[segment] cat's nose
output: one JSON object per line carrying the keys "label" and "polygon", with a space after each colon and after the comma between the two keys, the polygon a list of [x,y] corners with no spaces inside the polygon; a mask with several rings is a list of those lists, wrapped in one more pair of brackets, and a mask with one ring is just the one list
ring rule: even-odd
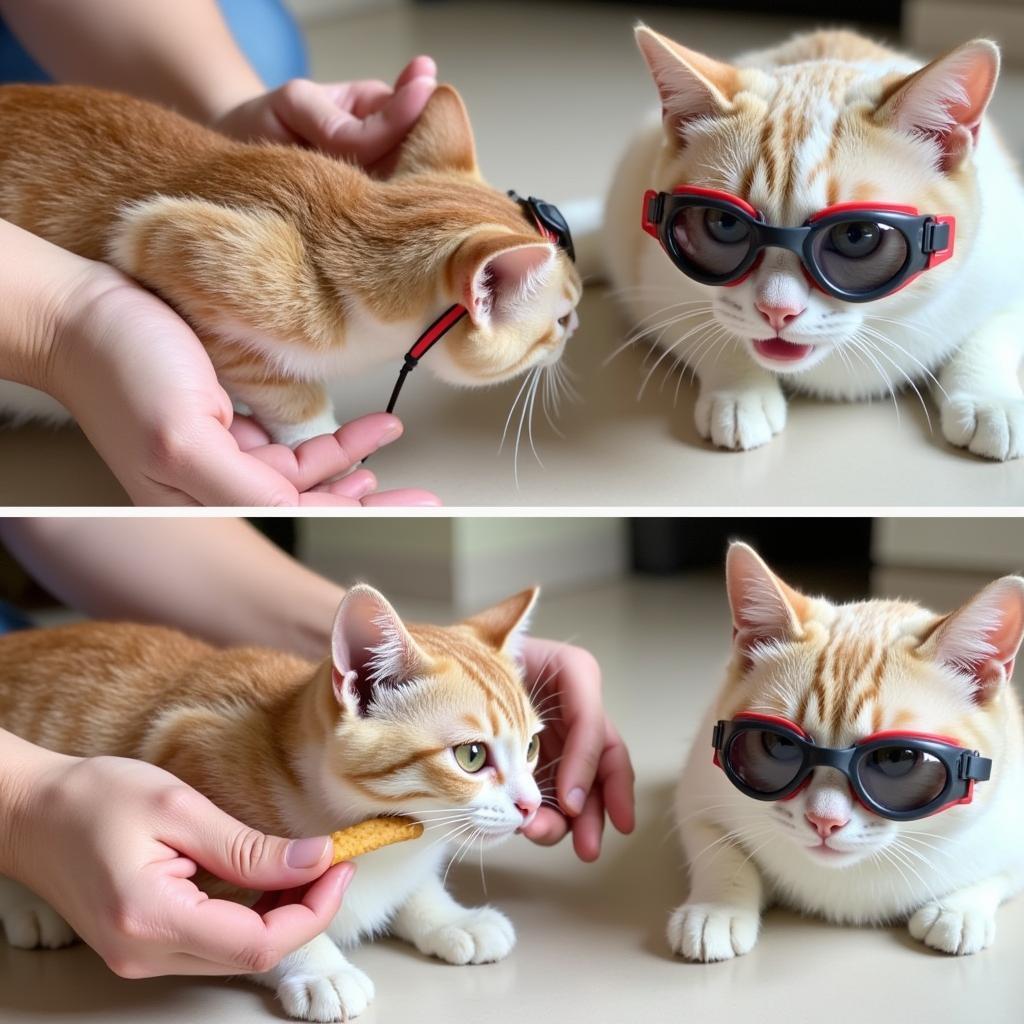
{"label": "cat's nose", "polygon": [[826,839],[846,825],[850,821],[848,817],[844,819],[829,815],[818,814],[808,811],[805,816],[811,827],[815,829],[822,839]]}
{"label": "cat's nose", "polygon": [[532,797],[521,797],[515,801],[515,805],[522,815],[524,824],[528,824],[539,808],[541,799]]}
{"label": "cat's nose", "polygon": [[772,304],[758,300],[755,304],[757,309],[763,317],[775,331],[779,331],[789,324],[804,312],[806,306],[791,304]]}

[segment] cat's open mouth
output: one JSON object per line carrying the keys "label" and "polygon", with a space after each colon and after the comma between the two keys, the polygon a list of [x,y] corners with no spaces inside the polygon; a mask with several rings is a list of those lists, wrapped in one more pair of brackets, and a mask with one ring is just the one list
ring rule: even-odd
{"label": "cat's open mouth", "polygon": [[753,339],[752,344],[757,354],[766,360],[783,363],[791,363],[803,360],[814,350],[815,345],[792,343],[777,336],[766,339]]}

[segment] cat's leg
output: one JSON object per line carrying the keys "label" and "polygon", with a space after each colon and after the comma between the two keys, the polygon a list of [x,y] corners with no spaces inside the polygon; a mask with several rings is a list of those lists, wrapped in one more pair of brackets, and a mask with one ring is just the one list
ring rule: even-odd
{"label": "cat's leg", "polygon": [[275,442],[294,447],[311,437],[332,433],[339,428],[331,402],[323,383],[297,380],[267,371],[262,362],[236,347],[204,339],[222,385],[236,406],[243,405]]}
{"label": "cat's leg", "polygon": [[712,356],[709,365],[697,369],[700,387],[695,410],[696,427],[701,436],[719,447],[736,450],[748,450],[765,444],[784,429],[786,421],[786,401],[777,378],[757,365],[743,350],[723,342],[719,351]]}
{"label": "cat's leg", "polygon": [[16,881],[0,876],[0,923],[10,945],[23,949],[47,948],[57,949],[75,942],[76,935],[69,925],[47,903]]}
{"label": "cat's leg", "polygon": [[515,945],[515,933],[511,922],[500,912],[490,907],[466,908],[457,903],[445,889],[439,877],[431,877],[399,910],[392,921],[391,930],[393,934],[415,946],[420,952],[457,965],[486,963],[504,959]]}
{"label": "cat's leg", "polygon": [[994,942],[996,913],[999,906],[1011,893],[1010,879],[1004,875],[999,875],[979,883],[953,892],[937,901],[930,902],[913,914],[908,923],[910,934],[933,949],[956,955],[965,955],[978,952]]}
{"label": "cat's leg", "polygon": [[691,960],[706,962],[725,960],[749,952],[756,943],[763,900],[763,884],[759,873],[744,849],[731,843],[720,827],[700,821],[687,825],[682,837],[690,871],[690,890],[687,900],[672,913],[668,926],[668,941],[673,951]]}
{"label": "cat's leg", "polygon": [[275,990],[285,1010],[291,1017],[304,1020],[328,1022],[344,1021],[360,1015],[374,999],[374,984],[366,974],[351,964],[327,934],[321,934],[295,952],[285,956],[275,968],[264,973],[251,976],[253,980]]}
{"label": "cat's leg", "polygon": [[939,386],[933,390],[940,409],[943,435],[950,443],[987,458],[1003,460],[1024,457],[1024,395],[1018,375],[1024,348],[1024,311],[1019,309],[994,316],[960,347],[938,374]]}

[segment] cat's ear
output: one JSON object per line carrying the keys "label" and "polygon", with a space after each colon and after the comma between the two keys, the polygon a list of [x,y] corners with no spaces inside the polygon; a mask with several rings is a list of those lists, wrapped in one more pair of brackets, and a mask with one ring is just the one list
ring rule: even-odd
{"label": "cat's ear", "polygon": [[400,145],[394,175],[435,171],[455,171],[478,176],[474,138],[468,113],[458,92],[450,85],[440,84],[436,88],[413,127]]}
{"label": "cat's ear", "polygon": [[993,94],[1000,68],[1000,52],[995,44],[987,40],[974,40],[937,59],[892,87],[882,101],[874,116],[876,121],[896,128],[901,131],[934,139],[941,150],[941,166],[944,171],[954,170],[972,150],[984,114]]}
{"label": "cat's ear", "polygon": [[795,638],[801,634],[801,618],[805,613],[808,599],[785,583],[771,571],[752,547],[740,542],[730,544],[726,562],[727,591],[732,614],[735,647],[746,657],[758,645]]}
{"label": "cat's ear", "polygon": [[396,611],[383,595],[369,585],[358,584],[347,591],[337,611],[332,630],[331,647],[335,696],[342,707],[357,714],[365,712],[376,688],[406,681],[427,670],[429,661],[410,634]]}
{"label": "cat's ear", "polygon": [[528,629],[530,617],[540,592],[540,587],[534,587],[523,591],[467,619],[464,624],[470,627],[486,643],[497,650],[506,652],[517,659],[520,654],[522,641]]}
{"label": "cat's ear", "polygon": [[455,258],[457,279],[462,281],[462,301],[476,327],[488,327],[493,323],[516,319],[522,311],[549,282],[556,263],[555,246],[527,236],[486,234],[463,243]]}
{"label": "cat's ear", "polygon": [[681,142],[683,130],[689,122],[698,118],[720,116],[732,110],[732,99],[738,87],[738,72],[734,67],[687,48],[641,24],[634,29],[636,42],[657,86],[661,100],[664,121],[670,137]]}
{"label": "cat's ear", "polygon": [[918,649],[918,653],[950,667],[968,679],[978,703],[986,703],[1011,676],[1016,655],[1024,637],[1024,579],[1018,576],[1006,576],[990,584],[958,610],[942,620]]}

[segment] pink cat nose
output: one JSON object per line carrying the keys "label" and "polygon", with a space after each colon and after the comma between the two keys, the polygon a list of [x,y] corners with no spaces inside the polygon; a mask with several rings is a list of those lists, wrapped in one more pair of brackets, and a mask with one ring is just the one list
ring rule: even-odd
{"label": "pink cat nose", "polygon": [[826,839],[846,825],[850,819],[840,819],[832,816],[815,814],[811,812],[807,812],[805,816],[812,828],[814,828],[822,839]]}
{"label": "pink cat nose", "polygon": [[777,305],[759,301],[755,303],[757,309],[774,330],[779,331],[803,313],[807,306],[783,305]]}
{"label": "pink cat nose", "polygon": [[540,804],[539,798],[531,798],[523,797],[514,802],[517,808],[523,816],[524,822],[528,822],[539,808]]}

